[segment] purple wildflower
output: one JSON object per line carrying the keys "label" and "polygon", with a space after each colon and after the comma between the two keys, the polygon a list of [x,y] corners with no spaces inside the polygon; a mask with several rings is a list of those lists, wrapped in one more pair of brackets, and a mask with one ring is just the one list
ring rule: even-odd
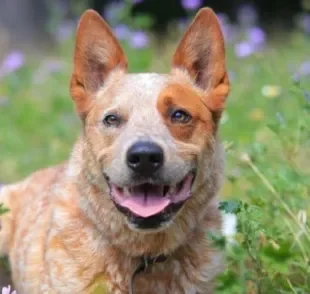
{"label": "purple wildflower", "polygon": [[266,40],[266,35],[262,28],[258,27],[251,27],[253,28],[249,28],[246,33],[247,35],[247,39],[251,44],[260,46],[264,44]]}
{"label": "purple wildflower", "polygon": [[310,13],[305,13],[300,16],[300,18],[299,23],[300,27],[306,34],[310,34]]}
{"label": "purple wildflower", "polygon": [[219,20],[221,26],[224,26],[229,24],[229,19],[227,15],[223,13],[217,13],[217,16]]}
{"label": "purple wildflower", "polygon": [[58,42],[62,42],[67,40],[74,35],[76,24],[76,22],[72,21],[64,21],[64,22],[60,24],[56,31],[55,35],[56,39]]}
{"label": "purple wildflower", "polygon": [[203,1],[201,0],[182,0],[181,3],[184,8],[188,10],[195,10],[199,8],[200,7],[201,7]]}
{"label": "purple wildflower", "polygon": [[129,28],[127,28],[129,27],[123,24],[120,24],[114,27],[114,32],[116,36],[119,40],[124,40],[129,38],[130,34],[131,33]]}
{"label": "purple wildflower", "polygon": [[256,24],[258,20],[258,15],[256,9],[253,5],[249,4],[245,4],[245,5],[240,6],[237,13],[237,18],[240,25],[244,27],[250,27]]}
{"label": "purple wildflower", "polygon": [[177,26],[181,32],[184,32],[187,27],[188,27],[189,23],[189,19],[185,18],[182,18],[178,20]]}
{"label": "purple wildflower", "polygon": [[137,31],[133,33],[130,40],[130,44],[132,48],[141,49],[147,47],[149,43],[149,39],[148,35],[145,32],[141,31]]}
{"label": "purple wildflower", "polygon": [[48,72],[52,73],[57,72],[61,72],[63,70],[64,66],[64,62],[60,60],[56,59],[49,59],[44,62],[43,65],[46,69]]}
{"label": "purple wildflower", "polygon": [[55,4],[54,4],[57,9],[58,7],[58,11],[63,15],[66,15],[70,10],[70,3],[67,3],[69,2],[65,0],[61,0],[59,1],[55,1]]}
{"label": "purple wildflower", "polygon": [[231,43],[235,41],[238,35],[238,29],[236,25],[228,25],[230,26],[225,26],[222,31],[223,33],[225,42],[229,42]]}
{"label": "purple wildflower", "polygon": [[106,6],[104,11],[103,14],[104,17],[109,23],[114,24],[119,20],[119,17],[121,13],[124,8],[124,1],[120,1],[116,2],[112,2],[110,3]]}
{"label": "purple wildflower", "polygon": [[308,60],[304,62],[300,65],[300,67],[298,71],[301,76],[310,76],[310,60]]}
{"label": "purple wildflower", "polygon": [[15,71],[19,69],[24,65],[25,61],[25,57],[23,53],[19,51],[12,51],[11,53],[7,55],[0,66],[0,78]]}
{"label": "purple wildflower", "polygon": [[132,0],[133,5],[134,4],[138,4],[144,1],[145,0]]}
{"label": "purple wildflower", "polygon": [[251,43],[247,42],[242,42],[237,44],[236,44],[234,49],[237,57],[242,58],[247,57],[251,55],[255,52],[255,49]]}
{"label": "purple wildflower", "polygon": [[300,75],[298,73],[294,73],[292,77],[293,82],[295,85],[299,85],[300,83]]}
{"label": "purple wildflower", "polygon": [[236,27],[229,22],[229,19],[227,15],[223,13],[218,13],[217,15],[219,19],[222,32],[223,32],[224,38],[226,42],[231,42],[235,39],[236,35]]}

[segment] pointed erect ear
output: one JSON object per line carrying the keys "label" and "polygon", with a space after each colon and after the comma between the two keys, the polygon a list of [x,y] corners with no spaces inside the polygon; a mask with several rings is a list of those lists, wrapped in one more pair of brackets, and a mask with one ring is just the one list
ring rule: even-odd
{"label": "pointed erect ear", "polygon": [[82,16],[78,25],[74,58],[74,67],[71,79],[71,95],[75,102],[78,113],[83,117],[86,113],[91,103],[92,97],[96,92],[104,83],[107,77],[112,70],[118,68],[125,71],[127,68],[127,59],[119,43],[114,36],[109,26],[101,17],[98,13],[92,10],[87,10]]}
{"label": "pointed erect ear", "polygon": [[229,82],[225,63],[225,49],[223,36],[218,19],[214,12],[209,8],[202,8],[197,14],[194,20],[185,33],[173,57],[172,67],[186,70],[196,85],[202,89],[208,92],[211,96],[208,102],[210,109],[216,111],[220,111],[224,106],[225,99],[229,92]]}

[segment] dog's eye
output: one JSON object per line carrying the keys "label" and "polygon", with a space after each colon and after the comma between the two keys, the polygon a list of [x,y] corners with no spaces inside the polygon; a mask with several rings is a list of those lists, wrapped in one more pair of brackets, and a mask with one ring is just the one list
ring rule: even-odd
{"label": "dog's eye", "polygon": [[114,114],[108,114],[108,116],[107,114],[103,120],[104,124],[109,127],[112,126],[118,126],[120,124],[121,118]]}
{"label": "dog's eye", "polygon": [[173,112],[171,116],[171,121],[175,123],[182,123],[184,124],[189,122],[192,118],[190,114],[183,110],[177,110]]}

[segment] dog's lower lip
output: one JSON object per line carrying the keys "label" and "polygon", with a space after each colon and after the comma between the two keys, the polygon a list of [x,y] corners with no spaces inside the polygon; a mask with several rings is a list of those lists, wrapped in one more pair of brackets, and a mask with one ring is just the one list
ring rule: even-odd
{"label": "dog's lower lip", "polygon": [[176,213],[181,210],[185,202],[186,201],[183,202],[169,205],[165,210],[157,214],[150,217],[144,218],[137,215],[136,215],[129,210],[115,203],[116,208],[127,217],[129,223],[135,227],[136,229],[145,230],[152,229],[156,229],[160,227],[165,223],[169,222]]}

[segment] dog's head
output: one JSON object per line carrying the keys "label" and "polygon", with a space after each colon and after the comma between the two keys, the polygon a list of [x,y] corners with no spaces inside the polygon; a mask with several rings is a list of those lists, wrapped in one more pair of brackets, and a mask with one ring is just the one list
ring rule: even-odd
{"label": "dog's head", "polygon": [[95,12],[90,10],[84,13],[78,27],[74,63],[74,69],[71,82],[71,94],[75,102],[76,108],[83,122],[83,135],[87,160],[87,174],[98,187],[109,190],[109,198],[101,201],[112,201],[120,214],[124,216],[129,227],[136,229],[164,229],[186,209],[186,204],[196,197],[200,197],[200,203],[207,203],[209,197],[198,192],[205,184],[212,172],[216,156],[218,123],[229,91],[229,83],[225,65],[225,54],[224,43],[218,19],[211,9],[204,8],[200,11],[184,35],[173,57],[171,72],[167,74],[146,73],[142,74],[127,74],[127,60],[121,47],[106,22]]}

